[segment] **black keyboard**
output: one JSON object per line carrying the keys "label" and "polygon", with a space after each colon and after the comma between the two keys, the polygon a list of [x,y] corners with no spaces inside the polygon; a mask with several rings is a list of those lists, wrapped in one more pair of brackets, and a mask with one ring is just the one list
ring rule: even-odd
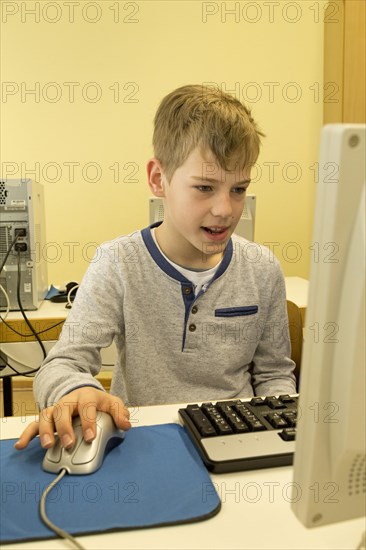
{"label": "black keyboard", "polygon": [[255,397],[248,400],[231,400],[188,405],[178,411],[181,419],[207,468],[214,473],[221,473],[266,468],[289,465],[293,463],[295,443],[298,396],[280,395],[281,396]]}

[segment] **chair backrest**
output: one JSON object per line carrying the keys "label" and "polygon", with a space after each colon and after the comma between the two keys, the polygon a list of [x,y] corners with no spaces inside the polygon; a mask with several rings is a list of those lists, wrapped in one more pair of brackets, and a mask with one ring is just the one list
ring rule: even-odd
{"label": "chair backrest", "polygon": [[289,329],[291,345],[291,357],[296,365],[294,373],[296,377],[297,383],[297,388],[299,385],[300,375],[301,359],[303,339],[303,325],[301,313],[299,308],[296,304],[291,301],[287,300],[287,306]]}

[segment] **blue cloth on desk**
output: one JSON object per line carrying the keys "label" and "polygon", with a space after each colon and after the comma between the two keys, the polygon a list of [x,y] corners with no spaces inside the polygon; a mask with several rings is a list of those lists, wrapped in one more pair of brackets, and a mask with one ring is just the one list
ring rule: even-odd
{"label": "blue cloth on desk", "polygon": [[[202,520],[214,515],[220,510],[220,500],[203,464],[184,429],[176,423],[155,426],[135,427],[127,432],[124,441],[107,455],[101,468],[93,474],[82,476],[65,475],[54,489],[48,494],[46,509],[49,519],[58,526],[74,535],[79,534],[99,533],[116,530],[176,524]],[[42,462],[45,451],[41,448],[37,437],[24,452],[13,449],[14,440],[0,441],[1,500],[0,537],[1,542],[52,538],[56,536],[43,523],[39,515],[39,500],[44,489],[56,476],[42,470]]]}
{"label": "blue cloth on desk", "polygon": [[45,295],[45,300],[49,300],[53,297],[58,295],[61,292],[56,288],[52,284],[48,290],[46,297]]}

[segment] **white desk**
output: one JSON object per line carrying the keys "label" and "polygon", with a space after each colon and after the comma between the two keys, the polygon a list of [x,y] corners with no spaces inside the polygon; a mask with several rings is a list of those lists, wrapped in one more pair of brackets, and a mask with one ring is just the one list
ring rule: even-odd
{"label": "white desk", "polygon": [[[357,548],[365,527],[365,519],[359,519],[310,530],[303,527],[294,515],[290,508],[292,473],[292,467],[277,468],[247,472],[216,475],[212,477],[222,501],[222,509],[214,518],[201,522],[171,527],[145,529],[79,537],[80,541],[86,549],[159,549],[208,549],[212,550],[235,549],[282,549],[300,550],[317,549],[345,550]],[[166,405],[158,407],[144,407],[131,411],[133,425],[137,426],[170,422],[178,422],[177,411],[180,405]],[[1,439],[17,437],[33,417],[0,418]],[[7,545],[3,549],[65,550],[69,548],[68,544],[60,539]]]}
{"label": "white desk", "polygon": [[[43,300],[40,304],[38,310],[32,310],[26,311],[26,315],[31,321],[35,321],[45,319],[50,319],[56,318],[61,320],[66,318],[68,314],[69,310],[65,307],[65,303],[56,303],[49,300]],[[7,316],[6,320],[10,321],[19,320],[24,320],[20,311],[10,311]]]}

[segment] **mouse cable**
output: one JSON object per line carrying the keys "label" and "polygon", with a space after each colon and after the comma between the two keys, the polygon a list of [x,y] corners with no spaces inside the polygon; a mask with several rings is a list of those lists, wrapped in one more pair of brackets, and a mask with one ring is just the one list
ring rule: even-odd
{"label": "mouse cable", "polygon": [[43,493],[41,497],[40,504],[40,512],[41,518],[46,525],[60,537],[67,540],[72,544],[73,548],[80,550],[85,550],[83,546],[70,534],[57,526],[47,517],[45,508],[46,500],[48,494],[52,489],[63,477],[66,473],[66,469],[62,469],[58,475],[46,488]]}

